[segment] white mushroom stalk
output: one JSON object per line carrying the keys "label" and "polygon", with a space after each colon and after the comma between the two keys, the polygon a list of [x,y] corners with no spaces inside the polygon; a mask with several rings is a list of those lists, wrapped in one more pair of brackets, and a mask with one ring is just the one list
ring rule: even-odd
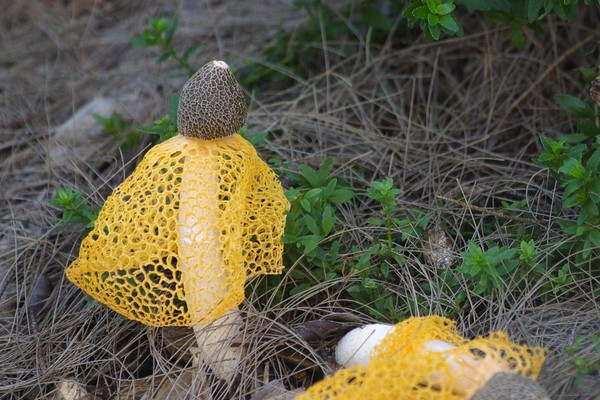
{"label": "white mushroom stalk", "polygon": [[[212,307],[223,299],[227,294],[228,286],[213,283],[220,281],[224,272],[220,240],[219,222],[220,214],[219,209],[214,206],[218,198],[218,192],[219,178],[218,171],[207,169],[202,164],[198,163],[196,157],[186,157],[183,161],[184,167],[180,191],[180,208],[178,216],[178,232],[180,257],[178,261],[183,274],[191,274],[190,269],[202,266],[204,279],[187,282],[186,292],[197,294],[188,298],[188,308],[202,315],[209,314]],[[202,149],[204,154],[199,155],[203,157],[209,157],[208,149]]]}
{"label": "white mushroom stalk", "polygon": [[423,352],[436,352],[440,354],[446,362],[448,367],[448,376],[443,373],[435,374],[431,376],[431,383],[435,384],[446,381],[451,379],[454,383],[454,394],[465,395],[472,392],[472,388],[480,386],[481,382],[486,382],[497,373],[505,371],[506,367],[504,363],[491,357],[475,358],[463,354],[457,355],[454,350],[458,347],[441,340],[433,339],[424,343]]}

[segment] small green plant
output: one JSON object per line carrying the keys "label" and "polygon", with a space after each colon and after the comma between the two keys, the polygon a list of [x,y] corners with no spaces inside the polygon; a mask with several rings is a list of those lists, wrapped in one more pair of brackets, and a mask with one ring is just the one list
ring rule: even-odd
{"label": "small green plant", "polygon": [[170,100],[169,111],[170,112],[158,120],[155,120],[153,125],[139,127],[138,131],[149,134],[159,135],[159,141],[163,142],[178,134],[177,123],[177,113],[179,101],[179,94],[173,94]]}
{"label": "small green plant", "polygon": [[402,190],[393,187],[393,180],[389,178],[384,181],[374,181],[370,184],[373,186],[367,190],[367,196],[372,199],[378,202],[382,207],[381,213],[383,218],[371,218],[367,221],[374,226],[384,226],[386,229],[386,238],[385,245],[388,256],[390,259],[393,252],[394,243],[393,242],[393,235],[394,231],[400,224],[400,219],[395,216],[397,205],[397,197],[402,194]]}
{"label": "small green plant", "polygon": [[366,221],[376,229],[383,228],[384,232],[381,236],[377,234],[373,236],[371,245],[362,252],[357,246],[353,246],[352,251],[356,256],[353,267],[361,279],[360,284],[352,284],[347,290],[351,297],[366,308],[366,312],[376,318],[388,320],[397,320],[399,316],[394,298],[391,293],[387,292],[384,287],[385,283],[395,279],[394,269],[405,264],[404,249],[399,245],[398,234],[402,221],[397,215],[397,205],[398,197],[402,194],[402,190],[394,187],[393,179],[389,178],[383,181],[372,181],[371,186],[367,190],[367,197],[375,201],[382,208],[378,216],[370,218]]}
{"label": "small green plant", "polygon": [[131,148],[138,142],[139,138],[138,134],[132,129],[130,129],[127,123],[119,113],[114,112],[113,114],[107,117],[94,113],[92,115],[96,122],[101,125],[103,133],[111,135],[119,140],[124,139],[126,148]]}
{"label": "small green plant", "polygon": [[[426,229],[431,219],[424,213],[417,210],[409,210],[406,217],[400,217],[397,205],[403,190],[394,187],[394,180],[390,178],[383,181],[371,181],[371,187],[367,189],[367,197],[375,201],[381,208],[377,217],[368,218],[367,223],[377,231],[382,229],[383,233],[373,233],[371,244],[365,249],[361,251],[357,246],[353,246],[352,252],[356,255],[352,266],[361,279],[360,283],[351,285],[347,290],[351,297],[360,304],[365,305],[365,311],[375,318],[396,321],[400,319],[404,314],[400,312],[397,303],[398,291],[403,292],[403,288],[398,287],[397,282],[403,270],[411,274],[418,275],[415,269],[406,262],[406,257],[411,253],[410,249],[428,235]],[[418,303],[421,299],[410,299],[408,306],[414,310],[419,307]],[[420,292],[429,290],[424,286],[419,288]],[[395,290],[388,290],[393,286]],[[407,300],[411,296],[406,295]]]}
{"label": "small green plant", "polygon": [[515,257],[518,249],[514,249],[492,245],[485,251],[478,245],[474,241],[469,241],[467,251],[460,253],[464,260],[462,265],[456,269],[470,280],[477,283],[473,289],[473,292],[480,295],[489,293],[493,289],[505,290],[507,283],[506,279],[519,264],[519,260]]}
{"label": "small green plant", "polygon": [[69,187],[69,188],[58,190],[55,197],[50,200],[50,204],[55,206],[61,208],[63,212],[61,222],[62,225],[82,224],[89,229],[93,228],[96,219],[98,215],[99,209],[92,209],[83,197],[82,193]]}
{"label": "small green plant", "polygon": [[199,48],[195,45],[187,47],[180,55],[175,49],[173,43],[173,39],[178,26],[179,19],[176,15],[172,20],[164,17],[156,18],[150,18],[148,21],[148,27],[142,31],[141,35],[131,38],[130,45],[149,48],[156,47],[162,52],[157,59],[157,63],[161,63],[170,59],[174,59],[178,64],[180,68],[187,72],[189,76],[193,75],[197,70],[188,63],[189,56]]}
{"label": "small green plant", "polygon": [[340,244],[339,240],[335,240],[325,245],[324,240],[331,234],[338,220],[338,205],[348,201],[354,197],[354,193],[344,181],[331,175],[332,158],[327,158],[318,170],[305,165],[299,166],[299,172],[287,172],[286,175],[297,185],[286,191],[286,195],[291,204],[291,208],[288,214],[285,235],[283,240],[286,245],[286,255],[289,261],[294,261],[301,257],[305,257],[309,261],[325,272],[316,274],[318,279],[332,277],[329,273],[333,273],[332,267],[337,260]]}
{"label": "small green plant", "polygon": [[410,1],[405,13],[407,17],[408,22],[411,27],[418,25],[429,39],[438,40],[440,39],[442,32],[453,36],[462,34],[462,28],[454,14],[456,6],[451,0],[429,0],[427,1]]}
{"label": "small green plant", "polygon": [[[597,110],[585,101],[572,96],[560,94],[556,96],[556,100],[563,109],[579,120],[578,132],[568,135],[564,135],[556,141],[543,135],[541,141],[544,151],[536,160],[540,164],[548,168],[550,172],[563,189],[562,212],[565,218],[559,223],[563,231],[575,239],[573,251],[579,261],[586,261],[594,254],[600,254],[600,127],[596,126]],[[570,217],[576,215],[575,219]]]}
{"label": "small green plant", "polygon": [[551,291],[554,294],[568,294],[569,286],[574,282],[575,276],[570,272],[569,264],[565,264],[560,268],[558,270],[555,274],[551,274],[549,278],[550,281]]}
{"label": "small green plant", "polygon": [[577,369],[577,373],[574,382],[574,387],[579,387],[587,375],[594,374],[600,374],[600,335],[592,334],[589,338],[596,354],[593,360],[590,356],[586,357],[579,356],[578,354],[587,338],[586,336],[578,336],[575,340],[573,344],[565,349],[566,353],[571,357],[570,361]]}

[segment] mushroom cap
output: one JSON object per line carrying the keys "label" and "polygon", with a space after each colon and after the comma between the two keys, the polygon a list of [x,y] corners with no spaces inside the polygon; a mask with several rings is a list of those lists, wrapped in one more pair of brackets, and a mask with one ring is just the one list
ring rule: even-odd
{"label": "mushroom cap", "polygon": [[[244,300],[244,286],[247,279],[258,274],[277,274],[282,272],[282,237],[289,205],[277,176],[258,156],[254,147],[238,134],[220,140],[204,141],[183,136],[176,136],[150,149],[135,170],[106,200],[98,216],[93,229],[82,242],[78,258],[66,269],[67,277],[92,297],[128,318],[153,326],[190,326],[211,322]],[[214,237],[204,242],[198,238],[201,232],[213,232]],[[197,171],[210,171],[216,179],[206,179]],[[219,268],[208,266],[206,260],[217,260]],[[184,209],[190,211],[185,218],[179,218]],[[201,218],[203,212],[208,213],[212,218]],[[182,195],[183,187],[193,188]],[[184,250],[190,241],[196,244]]]}
{"label": "mushroom cap", "polygon": [[385,324],[369,324],[362,327],[355,328],[343,336],[336,347],[335,356],[337,364],[344,367],[348,367],[361,364],[364,365],[368,364],[373,350],[393,328],[393,325]]}
{"label": "mushroom cap", "polygon": [[[330,400],[399,399],[466,400],[486,383],[479,378],[489,378],[484,371],[490,367],[495,368],[499,365],[505,368],[507,373],[518,374],[535,378],[538,374],[545,357],[545,351],[540,348],[513,344],[503,332],[494,332],[487,337],[475,339],[471,341],[464,339],[458,332],[453,321],[440,317],[432,317],[410,318],[396,325],[373,351],[368,365],[357,365],[342,369],[312,386],[295,400]],[[464,372],[457,370],[456,365],[464,368]],[[463,391],[465,381],[469,386]],[[428,348],[427,342],[434,344]],[[480,375],[478,368],[484,370]]]}
{"label": "mushroom cap", "polygon": [[519,400],[550,400],[550,398],[541,385],[525,376],[509,373],[499,372],[492,376],[481,389],[480,389],[472,396],[470,400],[508,400],[512,399]]}
{"label": "mushroom cap", "polygon": [[178,130],[180,134],[205,140],[211,140],[229,136],[234,134],[244,126],[246,120],[247,112],[244,95],[241,88],[225,62],[215,60],[206,64],[196,72],[184,86],[180,95],[177,117]]}

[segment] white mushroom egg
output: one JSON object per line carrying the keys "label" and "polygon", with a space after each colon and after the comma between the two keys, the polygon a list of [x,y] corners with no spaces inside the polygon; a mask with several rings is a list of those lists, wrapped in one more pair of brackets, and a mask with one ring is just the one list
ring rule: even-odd
{"label": "white mushroom egg", "polygon": [[371,356],[372,350],[382,341],[384,337],[394,329],[394,326],[387,324],[370,324],[362,327],[356,328],[347,333],[339,342],[336,348],[335,355],[336,361],[340,366],[347,367],[358,365],[364,365],[368,364]]}

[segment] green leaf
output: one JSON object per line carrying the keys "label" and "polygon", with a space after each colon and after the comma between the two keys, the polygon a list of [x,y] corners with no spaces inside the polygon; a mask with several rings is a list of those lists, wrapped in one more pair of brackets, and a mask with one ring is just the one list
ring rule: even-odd
{"label": "green leaf", "polygon": [[300,242],[300,239],[295,235],[287,233],[285,233],[281,240],[282,243],[287,244],[295,244]]}
{"label": "green leaf", "polygon": [[412,15],[416,18],[420,20],[427,20],[427,19],[429,12],[428,8],[425,6],[421,6],[416,8],[415,8],[412,13]]}
{"label": "green leaf", "polygon": [[260,131],[246,137],[247,140],[255,147],[259,144],[265,141],[270,132],[266,131]]}
{"label": "green leaf", "polygon": [[163,32],[166,27],[166,25],[164,17],[159,18],[161,19],[153,18],[149,18],[148,23],[152,29],[159,32]]}
{"label": "green leaf", "polygon": [[139,47],[150,47],[155,44],[150,40],[144,37],[138,36],[137,36],[130,39],[129,42],[132,46]]}
{"label": "green leaf", "polygon": [[599,210],[597,204],[591,201],[585,201],[582,205],[580,211],[577,222],[581,225],[585,223],[590,220],[590,219],[599,215]]}
{"label": "green leaf", "polygon": [[488,279],[487,275],[482,275],[478,283],[473,290],[474,293],[480,295],[486,293],[488,289]]}
{"label": "green leaf", "polygon": [[304,221],[307,227],[313,235],[320,235],[320,229],[319,229],[315,220],[312,216],[308,214],[304,216]]}
{"label": "green leaf", "polygon": [[323,233],[327,236],[332,230],[335,224],[336,220],[334,211],[332,207],[328,206],[326,206],[323,212],[321,224],[322,229]]}
{"label": "green leaf", "polygon": [[525,37],[523,33],[521,24],[517,23],[511,23],[509,26],[509,36],[513,44],[519,51],[523,51],[525,47]]}
{"label": "green leaf", "polygon": [[301,173],[303,177],[308,183],[311,187],[315,188],[320,187],[322,186],[322,182],[316,170],[306,165],[301,165],[299,168]]}
{"label": "green leaf", "polygon": [[308,290],[313,287],[313,284],[309,283],[302,283],[296,286],[295,286],[290,290],[289,294],[290,296],[294,296],[302,293]]}
{"label": "green leaf", "polygon": [[563,144],[550,138],[546,136],[542,135],[540,138],[541,143],[545,151],[552,153],[556,153],[558,150],[562,148]]}
{"label": "green leaf", "polygon": [[428,30],[432,38],[437,41],[440,37],[441,36],[441,32],[440,28],[436,25],[428,25]]}
{"label": "green leaf", "polygon": [[439,0],[425,0],[428,10],[431,13],[435,13],[439,3]]}
{"label": "green leaf", "polygon": [[331,165],[333,161],[333,157],[326,157],[321,166],[318,170],[317,173],[320,180],[322,182],[320,186],[324,185],[326,182],[331,172]]}
{"label": "green leaf", "polygon": [[368,218],[367,221],[370,225],[377,226],[385,226],[386,224],[386,220],[377,218]]}
{"label": "green leaf", "polygon": [[198,50],[199,46],[197,45],[191,45],[193,46],[189,46],[182,54],[182,59],[187,60],[192,53]]}
{"label": "green leaf", "polygon": [[579,143],[587,139],[600,138],[600,127],[596,125],[595,121],[592,119],[584,119],[579,121],[578,130],[582,133],[578,135],[579,137]]}
{"label": "green leaf", "polygon": [[561,108],[571,115],[577,118],[594,118],[594,112],[591,106],[585,101],[575,96],[568,95],[568,94],[559,93],[554,96],[555,100]]}
{"label": "green leaf", "polygon": [[544,2],[544,0],[525,0],[525,4],[526,16],[529,23],[531,23],[538,19],[541,10]]}
{"label": "green leaf", "polygon": [[[573,195],[582,188],[586,185],[586,182],[581,180],[574,179],[567,182],[564,186],[564,196],[563,196],[565,199],[572,196]],[[564,204],[562,206],[566,207]]]}
{"label": "green leaf", "polygon": [[109,121],[109,119],[97,113],[92,113],[92,116],[95,121],[100,125],[106,125]]}
{"label": "green leaf", "polygon": [[304,197],[300,200],[300,204],[303,209],[307,212],[310,213],[312,209],[312,206],[310,202]]}
{"label": "green leaf", "polygon": [[428,13],[427,21],[430,27],[438,25],[440,21],[440,17],[438,15],[431,13],[429,15]]}
{"label": "green leaf", "polygon": [[319,235],[308,235],[299,239],[301,244],[304,246],[303,252],[304,254],[308,254],[314,251],[317,248],[319,241],[323,238]]}
{"label": "green leaf", "polygon": [[95,224],[95,222],[100,212],[100,209],[98,209],[88,215],[87,217],[89,220],[89,222],[84,226],[88,229],[93,229]]}
{"label": "green leaf", "polygon": [[572,158],[568,158],[564,163],[559,169],[559,171],[564,173],[568,175],[580,179],[584,179],[586,171],[584,167],[579,160]]}
{"label": "green leaf", "polygon": [[178,93],[173,93],[170,98],[169,107],[169,114],[170,120],[173,124],[175,128],[177,128],[176,124],[177,118],[178,108],[180,96]]}
{"label": "green leaf", "polygon": [[451,15],[443,15],[439,20],[439,24],[449,31],[456,34],[460,31],[460,27],[459,26],[455,20]]}
{"label": "green leaf", "polygon": [[323,192],[323,189],[319,188],[315,188],[308,190],[303,196],[305,199],[313,201],[314,200],[320,198]]}
{"label": "green leaf", "polygon": [[585,67],[581,67],[578,69],[581,74],[582,79],[587,83],[590,83],[595,79],[596,75],[596,69],[594,68]]}
{"label": "green leaf", "polygon": [[364,288],[368,289],[377,288],[378,285],[376,283],[373,279],[369,277],[365,277],[362,281],[362,284]]}
{"label": "green leaf", "polygon": [[161,134],[166,133],[166,127],[162,126],[154,125],[150,125],[152,126],[141,126],[137,128],[137,130],[143,133],[152,134]]}
{"label": "green leaf", "polygon": [[352,190],[340,188],[335,190],[328,193],[327,192],[326,199],[330,202],[336,204],[340,204],[346,202],[350,200],[354,197],[354,193]]}
{"label": "green leaf", "polygon": [[285,192],[286,197],[288,201],[293,202],[298,198],[301,196],[301,192],[298,188],[292,187],[293,188],[288,188]]}
{"label": "green leaf", "polygon": [[520,243],[521,256],[525,258],[529,258],[530,257],[535,253],[535,245],[533,239],[531,239],[528,241],[522,240]]}
{"label": "green leaf", "polygon": [[445,4],[441,4],[436,7],[436,11],[435,12],[436,14],[441,16],[446,15],[450,13],[455,10],[456,6],[454,3],[447,3]]}
{"label": "green leaf", "polygon": [[171,22],[165,19],[164,22],[166,23],[165,28],[165,40],[169,43],[172,39],[177,28],[179,23],[179,17],[180,16],[176,15]]}
{"label": "green leaf", "polygon": [[575,207],[581,204],[583,201],[582,197],[577,193],[574,194],[563,198],[563,208],[567,209]]}
{"label": "green leaf", "polygon": [[83,195],[80,191],[77,191],[70,188],[58,190],[54,198],[50,199],[50,204],[63,209],[61,224],[64,225],[81,223],[88,228],[93,227],[95,221],[99,212],[99,209],[91,210],[89,204],[84,200]]}
{"label": "green leaf", "polygon": [[372,180],[371,185],[374,190],[370,189],[369,188],[368,193],[370,197],[375,199],[375,194],[388,191],[392,188],[393,184],[393,179],[389,178],[383,181],[373,181]]}
{"label": "green leaf", "polygon": [[159,64],[169,59],[169,58],[173,58],[176,54],[175,51],[171,50],[165,52],[156,59],[156,62]]}
{"label": "green leaf", "polygon": [[594,171],[596,175],[600,174],[600,148],[596,150],[595,150],[590,157],[587,162],[587,169],[591,171]]}

